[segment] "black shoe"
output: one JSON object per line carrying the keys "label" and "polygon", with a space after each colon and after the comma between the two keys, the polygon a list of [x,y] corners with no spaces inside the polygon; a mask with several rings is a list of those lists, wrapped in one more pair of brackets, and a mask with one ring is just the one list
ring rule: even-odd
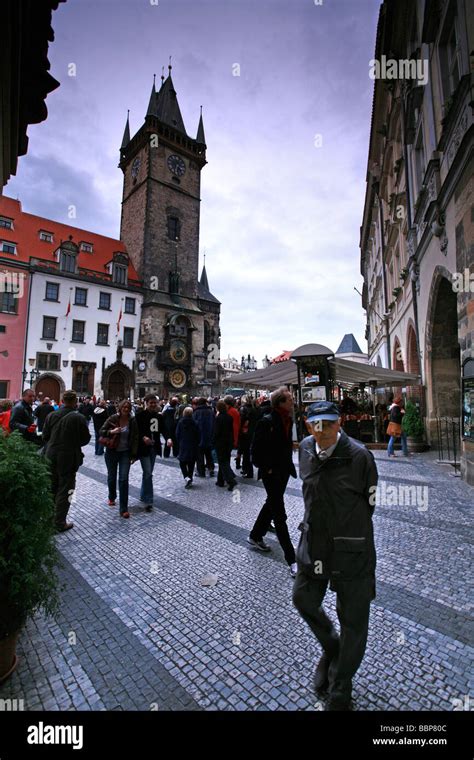
{"label": "black shoe", "polygon": [[336,698],[330,697],[328,701],[325,706],[325,711],[351,711],[351,702],[350,698],[348,699]]}
{"label": "black shoe", "polygon": [[74,524],[71,522],[65,522],[64,524],[56,526],[56,532],[60,533],[63,532],[67,531],[73,528]]}
{"label": "black shoe", "polygon": [[227,490],[231,492],[235,488],[236,484],[236,482],[235,482],[228,484],[228,488]]}
{"label": "black shoe", "polygon": [[224,487],[225,485],[224,483],[220,483],[216,481],[215,485],[219,487]]}
{"label": "black shoe", "polygon": [[265,543],[263,539],[257,541],[253,539],[249,536],[246,541],[253,547],[263,552],[269,552],[271,551],[271,547],[267,544]]}
{"label": "black shoe", "polygon": [[215,470],[209,470],[209,477],[214,477],[215,475]]}
{"label": "black shoe", "polygon": [[152,511],[153,505],[149,504],[145,506],[145,512],[151,513],[150,512]]}
{"label": "black shoe", "polygon": [[328,654],[324,653],[319,661],[314,674],[313,686],[316,693],[323,692],[327,691],[329,685],[328,676],[329,667],[332,659]]}

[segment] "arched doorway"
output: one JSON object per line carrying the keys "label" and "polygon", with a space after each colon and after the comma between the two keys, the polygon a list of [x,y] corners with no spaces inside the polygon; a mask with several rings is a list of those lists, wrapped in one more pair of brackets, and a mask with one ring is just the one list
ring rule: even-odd
{"label": "arched doorway", "polygon": [[[409,323],[407,334],[406,346],[407,360],[407,372],[420,375],[421,371],[415,331],[413,325]],[[407,397],[415,403],[419,403],[422,416],[425,415],[423,392],[423,385],[415,385],[407,387]]]}
{"label": "arched doorway", "polygon": [[403,372],[405,371],[404,367],[403,356],[401,347],[399,339],[395,338],[394,346],[393,351],[393,362],[392,362],[394,370]]}
{"label": "arched doorway", "polygon": [[63,384],[59,378],[54,375],[44,375],[39,377],[37,381],[34,385],[34,390],[37,396],[39,396],[41,392],[43,398],[47,397],[58,402],[61,400],[61,396],[64,389]]}
{"label": "arched doorway", "polygon": [[443,274],[438,271],[434,274],[430,303],[425,356],[426,364],[428,416],[428,420],[431,437],[436,437],[436,417],[460,417],[461,392],[460,385],[460,351],[458,336],[457,296],[452,287],[451,281]]}
{"label": "arched doorway", "polygon": [[119,370],[114,370],[109,377],[106,389],[106,398],[112,400],[122,399],[128,396],[128,388],[126,394],[126,383],[124,374]]}

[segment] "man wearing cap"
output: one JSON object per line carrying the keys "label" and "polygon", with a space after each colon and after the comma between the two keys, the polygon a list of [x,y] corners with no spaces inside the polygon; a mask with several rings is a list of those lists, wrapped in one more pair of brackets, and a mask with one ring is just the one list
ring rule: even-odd
{"label": "man wearing cap", "polygon": [[58,532],[63,532],[73,528],[73,523],[66,520],[76,483],[76,474],[83,461],[81,447],[89,443],[91,437],[88,428],[88,423],[84,415],[76,411],[77,401],[77,396],[74,391],[70,390],[64,393],[63,398],[64,406],[48,415],[44,424],[42,438],[45,445],[44,454],[50,462],[52,477],[52,490],[55,501],[55,524]]}
{"label": "man wearing cap", "polygon": [[[300,443],[300,476],[302,480],[305,511],[297,553],[298,571],[293,590],[293,601],[300,614],[310,627],[321,645],[323,653],[315,671],[314,688],[318,694],[328,691],[326,710],[350,710],[352,680],[364,656],[367,640],[370,603],[375,597],[375,574],[376,556],[373,535],[372,517],[378,475],[373,455],[359,442],[349,437],[340,427],[340,414],[337,406],[330,402],[322,401],[312,404],[307,410],[306,426],[310,435]],[[337,613],[340,625],[340,637],[321,605],[328,586],[337,593]]]}

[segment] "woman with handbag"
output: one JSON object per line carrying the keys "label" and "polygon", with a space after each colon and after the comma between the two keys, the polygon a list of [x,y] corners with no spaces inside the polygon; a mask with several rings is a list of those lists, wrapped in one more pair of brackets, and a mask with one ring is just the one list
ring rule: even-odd
{"label": "woman with handbag", "polygon": [[101,437],[99,442],[105,446],[105,461],[108,473],[108,502],[109,506],[115,506],[117,491],[117,470],[118,472],[120,516],[124,518],[129,518],[130,514],[128,510],[129,480],[129,473],[130,467],[135,461],[137,457],[139,440],[139,432],[136,419],[131,416],[132,408],[131,402],[127,400],[122,400],[119,405],[118,414],[114,414],[106,420],[100,431]]}
{"label": "woman with handbag", "polygon": [[399,437],[401,438],[402,451],[404,456],[409,456],[408,452],[406,435],[402,428],[402,422],[405,411],[403,407],[403,401],[401,397],[394,398],[394,400],[390,408],[390,421],[386,431],[390,438],[387,449],[388,458],[395,457],[394,448],[395,439]]}

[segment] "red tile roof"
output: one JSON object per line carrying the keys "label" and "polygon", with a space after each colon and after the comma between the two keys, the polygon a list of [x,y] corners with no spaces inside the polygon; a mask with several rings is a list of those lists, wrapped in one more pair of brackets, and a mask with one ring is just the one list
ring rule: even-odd
{"label": "red tile roof", "polygon": [[279,355],[278,356],[271,360],[271,364],[274,364],[282,362],[287,361],[290,359],[293,352],[285,350]]}
{"label": "red tile roof", "polygon": [[[113,259],[113,254],[117,252],[126,253],[126,247],[122,241],[114,239],[89,231],[24,212],[22,210],[20,201],[4,196],[0,196],[0,216],[13,219],[14,230],[0,227],[0,240],[9,241],[16,243],[17,249],[17,255],[12,255],[12,261],[29,262],[30,258],[35,258],[50,262],[55,262],[54,254],[57,250],[61,241],[66,241],[72,235],[72,242],[79,245],[82,241],[93,245],[93,253],[89,253],[79,250],[78,265],[80,269],[85,269],[96,273],[102,276],[107,276],[106,265]],[[129,262],[128,273],[128,280],[138,282],[138,275],[131,262]],[[40,231],[45,231],[53,234],[53,243],[40,240],[39,235]],[[3,256],[9,256],[3,252]]]}

